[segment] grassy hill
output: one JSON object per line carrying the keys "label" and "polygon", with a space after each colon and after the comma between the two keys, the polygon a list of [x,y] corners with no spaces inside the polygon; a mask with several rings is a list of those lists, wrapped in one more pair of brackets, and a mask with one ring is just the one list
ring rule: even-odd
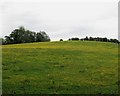
{"label": "grassy hill", "polygon": [[61,42],[50,42],[30,43],[22,44],[8,45],[4,45],[2,48],[3,52],[2,50],[3,59],[2,57],[3,77],[3,94],[57,94],[109,94],[117,93],[118,91],[118,86],[117,88],[118,80],[118,44],[110,43],[99,42],[87,41],[65,41]]}

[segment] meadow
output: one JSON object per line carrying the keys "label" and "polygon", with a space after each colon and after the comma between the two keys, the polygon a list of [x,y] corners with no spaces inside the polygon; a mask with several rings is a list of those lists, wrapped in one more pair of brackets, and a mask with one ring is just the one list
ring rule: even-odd
{"label": "meadow", "polygon": [[30,43],[16,44],[6,45],[2,45],[2,90],[3,94],[117,94],[118,90],[118,44],[105,42],[85,41],[57,41],[55,42],[48,42]]}

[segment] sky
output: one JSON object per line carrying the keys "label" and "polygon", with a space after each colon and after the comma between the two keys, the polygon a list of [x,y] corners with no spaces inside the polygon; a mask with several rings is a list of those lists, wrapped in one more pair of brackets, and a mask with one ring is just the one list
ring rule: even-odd
{"label": "sky", "polygon": [[24,26],[26,29],[37,32],[42,31],[44,31],[50,36],[51,40],[55,41],[61,39],[66,40],[73,37],[77,37],[82,38],[88,36],[97,37],[101,37],[114,38],[118,39],[118,0],[69,0],[28,0],[2,0],[0,4],[0,31],[0,37],[3,37],[10,34],[15,28],[19,28],[20,26]]}

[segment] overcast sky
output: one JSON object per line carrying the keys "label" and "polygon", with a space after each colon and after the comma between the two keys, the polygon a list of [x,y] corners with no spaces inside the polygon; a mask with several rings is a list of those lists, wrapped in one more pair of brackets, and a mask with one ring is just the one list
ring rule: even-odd
{"label": "overcast sky", "polygon": [[[1,18],[2,22],[1,25],[2,33],[0,33],[0,37],[5,37],[3,36],[8,35],[12,32],[11,31],[20,26],[24,26],[25,28],[35,32],[44,31],[49,35],[52,40],[58,40],[61,38],[65,40],[66,39],[73,37],[77,37],[81,38],[87,36],[98,37],[117,38],[118,40],[118,2],[114,2],[116,0],[109,0],[113,2],[105,2],[102,0],[102,2],[91,2],[91,0],[89,0],[85,2],[68,2],[70,1],[64,2],[38,2],[34,2],[31,0],[32,2],[15,2],[15,0],[6,0],[2,2],[1,7]],[[79,1],[83,1],[85,0],[81,0]]]}

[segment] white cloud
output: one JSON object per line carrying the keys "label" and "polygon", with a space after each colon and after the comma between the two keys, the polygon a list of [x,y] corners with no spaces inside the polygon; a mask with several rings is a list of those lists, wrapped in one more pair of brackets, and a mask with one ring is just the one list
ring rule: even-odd
{"label": "white cloud", "polygon": [[28,29],[30,30],[37,31],[43,30],[47,32],[50,36],[52,40],[59,40],[60,38],[67,39],[70,37],[75,36],[81,37],[90,36],[104,36],[110,38],[117,38],[118,32],[117,27],[118,27],[117,23],[118,19],[118,15],[117,4],[116,2],[98,2],[100,3],[94,2],[71,2],[73,3],[67,2],[59,2],[61,3],[53,2],[38,2],[40,3],[32,2],[10,2],[6,1],[2,6],[2,14],[3,20],[2,24],[3,32],[0,36],[4,36],[9,34],[12,30],[19,26],[24,26]]}

